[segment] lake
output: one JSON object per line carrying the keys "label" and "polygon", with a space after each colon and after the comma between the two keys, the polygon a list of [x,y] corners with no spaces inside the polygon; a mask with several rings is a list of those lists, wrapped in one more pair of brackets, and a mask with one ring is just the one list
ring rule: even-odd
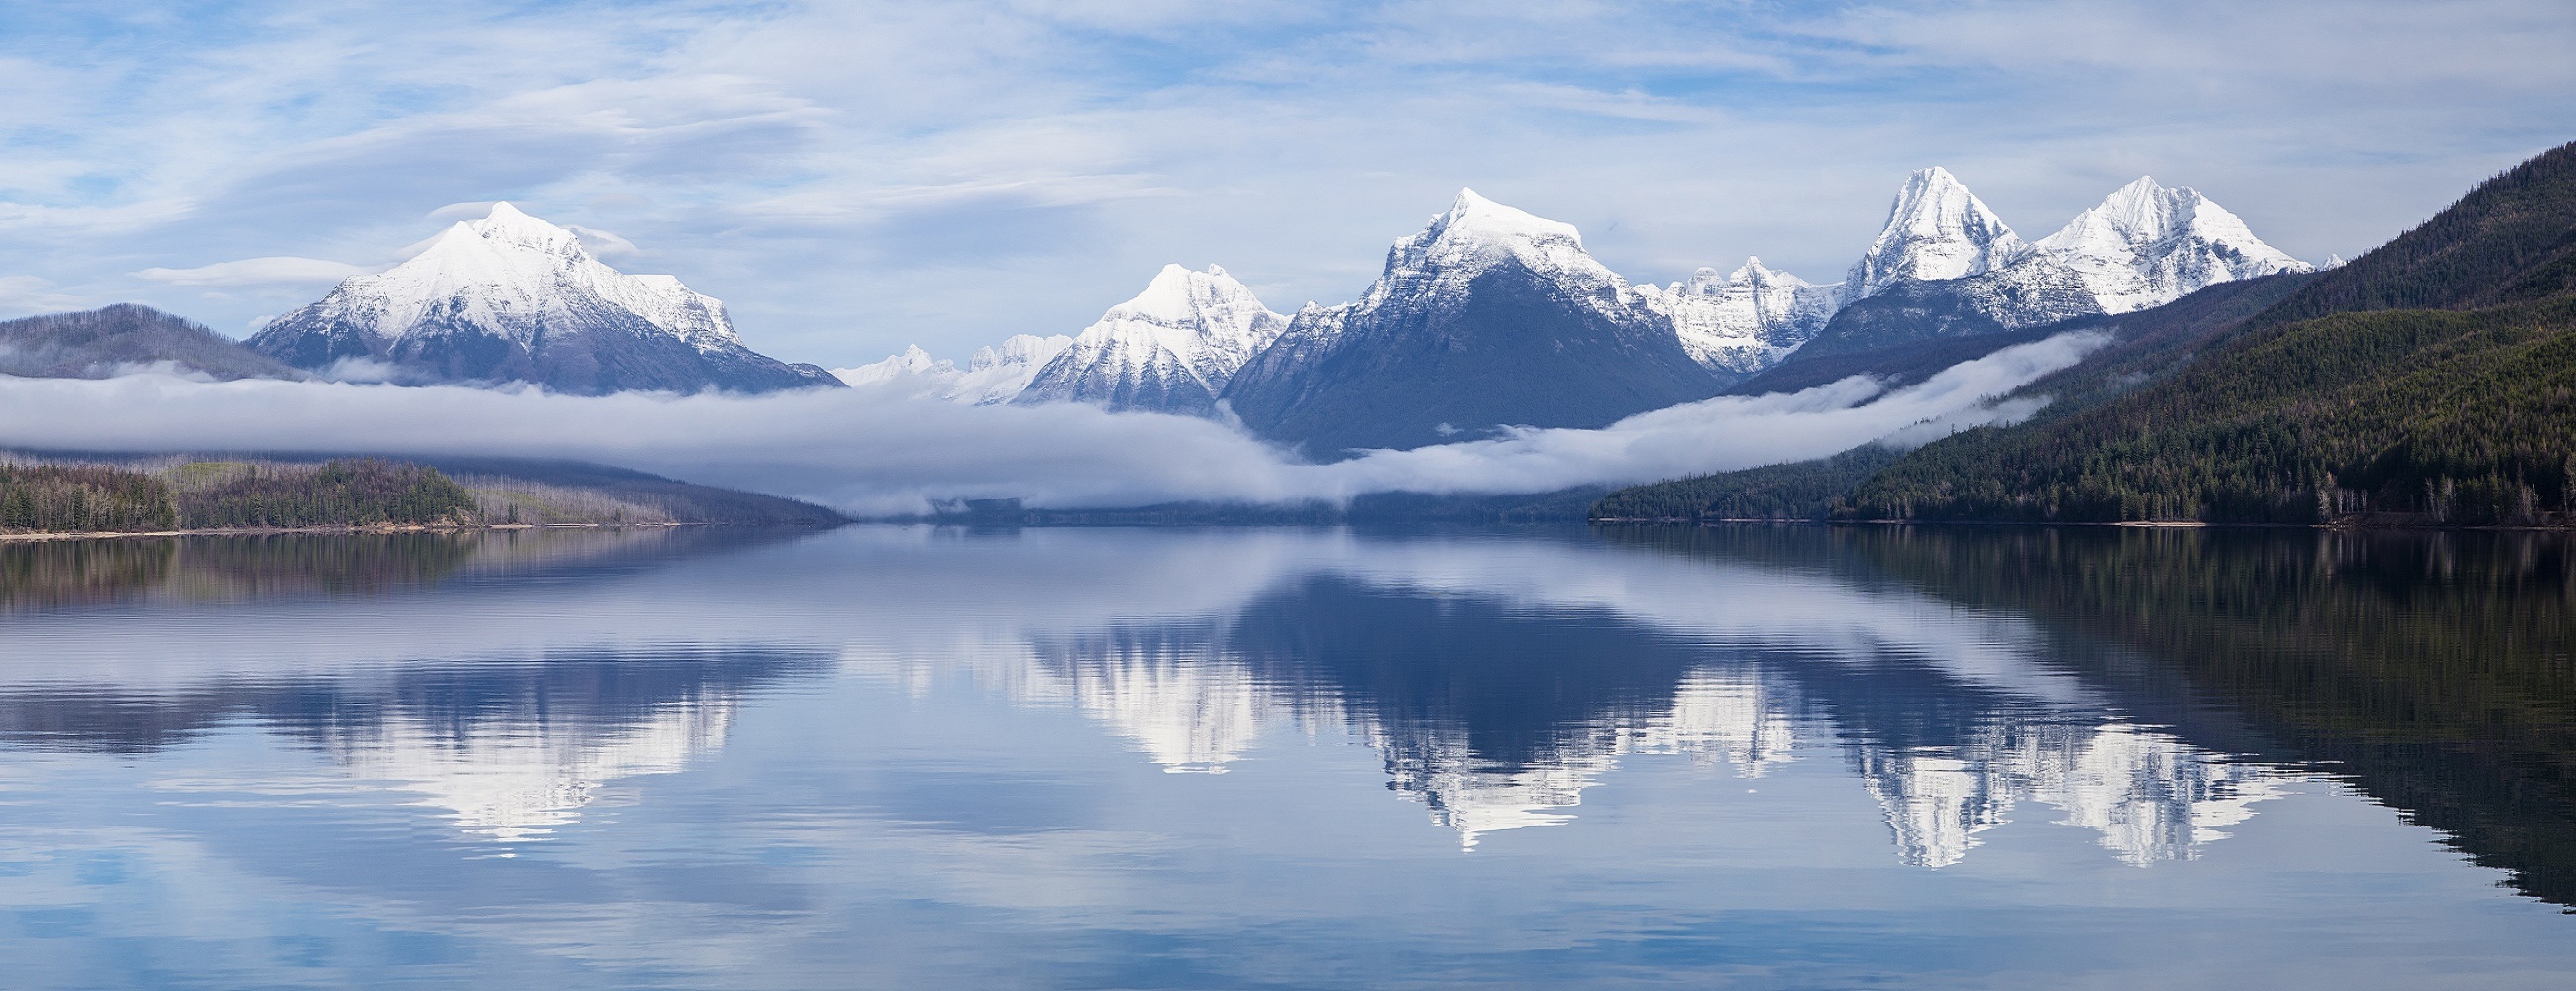
{"label": "lake", "polygon": [[1743,526],[1458,530],[848,528],[820,533],[700,529],[105,541],[0,545],[0,983],[12,989],[144,987],[910,988],[1949,987],[2569,988],[2576,977],[2576,544],[2538,535]]}

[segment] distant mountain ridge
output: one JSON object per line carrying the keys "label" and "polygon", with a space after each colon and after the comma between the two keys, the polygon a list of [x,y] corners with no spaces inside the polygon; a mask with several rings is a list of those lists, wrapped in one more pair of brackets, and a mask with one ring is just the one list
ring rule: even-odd
{"label": "distant mountain ridge", "polygon": [[223,380],[252,378],[301,379],[309,377],[302,371],[257,352],[191,321],[137,304],[119,304],[92,311],[38,316],[0,322],[0,374],[37,378],[106,378],[141,370],[162,370]]}
{"label": "distant mountain ridge", "polygon": [[1872,520],[2064,522],[2191,522],[2356,526],[2576,527],[2576,143],[2556,147],[2481,185],[2431,220],[2348,263],[2313,272],[2294,270],[2212,286],[2170,305],[2050,326],[2111,331],[2114,343],[2014,393],[2055,400],[2026,423],[1961,431],[1856,477],[1820,462],[1662,483],[1612,494],[1597,512],[1688,516],[1794,477],[1802,484],[1793,514]]}
{"label": "distant mountain ridge", "polygon": [[1421,231],[1394,244],[1380,278],[1360,301],[1342,308],[1304,311],[1274,347],[1250,364],[1228,387],[1224,397],[1245,423],[1266,437],[1307,446],[1311,454],[1327,457],[1365,448],[1412,447],[1486,435],[1498,426],[1599,427],[1631,414],[1713,396],[1727,382],[1686,350],[1658,296],[1638,290],[1586,253],[1576,229],[1492,202],[1469,190]]}
{"label": "distant mountain ridge", "polygon": [[483,219],[453,224],[419,254],[383,273],[350,277],[322,300],[274,319],[247,342],[255,351],[314,372],[376,375],[407,384],[495,384],[524,381],[576,396],[638,391],[757,393],[843,384],[820,367],[782,363],[743,346],[720,300],[691,291],[668,275],[626,275],[591,256],[575,234],[500,203]]}
{"label": "distant mountain ridge", "polygon": [[1842,306],[1800,351],[1808,360],[1934,339],[2003,334],[2089,316],[2125,313],[2161,306],[2212,285],[2316,268],[2259,240],[2241,219],[2190,188],[2166,188],[2145,176],[2123,187],[2039,242],[2024,242],[1950,174],[1935,168],[1914,174],[1901,190],[1886,228],[1846,281]]}
{"label": "distant mountain ridge", "polygon": [[1946,169],[1912,173],[1891,202],[1887,221],[1841,284],[1814,285],[1751,258],[1728,274],[1708,267],[1671,286],[1633,285],[1588,254],[1574,226],[1533,216],[1465,190],[1449,210],[1392,247],[1380,278],[1356,303],[1303,306],[1294,317],[1278,317],[1221,268],[1166,267],[1151,287],[1042,360],[1014,392],[1015,372],[979,380],[915,348],[887,360],[837,372],[854,385],[908,395],[977,403],[1084,402],[1110,409],[1236,417],[1257,433],[1325,457],[1370,447],[1408,447],[1491,434],[1504,426],[1600,426],[1626,415],[1718,394],[1781,367],[1834,357],[1831,366],[1877,374],[1870,353],[1898,348],[1905,368],[1959,348],[1914,345],[1949,339],[1997,339],[2072,319],[2152,309],[2213,285],[2314,268],[2260,241],[2240,219],[2194,191],[2139,178],[2037,243],[2024,239]]}
{"label": "distant mountain ridge", "polygon": [[1110,310],[1035,372],[1027,387],[1009,401],[1024,405],[1066,401],[1093,403],[1113,408],[1209,415],[1234,374],[1287,330],[1290,318],[1269,310],[1252,292],[1218,265],[1196,272],[1176,264],[1165,266],[1142,294]]}
{"label": "distant mountain ridge", "polygon": [[1818,333],[1839,308],[1840,286],[1814,286],[1788,273],[1769,269],[1756,255],[1730,273],[1720,275],[1715,268],[1699,268],[1690,279],[1659,291],[1650,286],[1640,287],[1652,304],[1666,310],[1686,351],[1710,370],[1728,374],[1753,374],[1778,363]]}

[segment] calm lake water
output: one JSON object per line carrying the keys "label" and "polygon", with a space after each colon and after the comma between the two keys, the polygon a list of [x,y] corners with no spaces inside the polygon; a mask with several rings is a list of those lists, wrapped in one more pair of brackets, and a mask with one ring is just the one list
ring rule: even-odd
{"label": "calm lake water", "polygon": [[855,528],[819,534],[663,531],[91,542],[0,548],[0,986],[638,988],[1966,987],[2565,988],[2576,983],[2576,546],[2540,536],[1775,528],[1393,533],[1281,530]]}

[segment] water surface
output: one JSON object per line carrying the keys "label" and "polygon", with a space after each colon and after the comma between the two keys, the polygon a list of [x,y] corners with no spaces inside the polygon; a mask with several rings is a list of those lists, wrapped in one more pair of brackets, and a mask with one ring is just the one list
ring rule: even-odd
{"label": "water surface", "polygon": [[2576,549],[2536,536],[1740,527],[1406,533],[1288,530],[854,528],[819,534],[706,530],[111,541],[0,547],[0,948],[9,987],[2086,987],[2549,987],[2576,976],[2576,663],[2569,658]]}

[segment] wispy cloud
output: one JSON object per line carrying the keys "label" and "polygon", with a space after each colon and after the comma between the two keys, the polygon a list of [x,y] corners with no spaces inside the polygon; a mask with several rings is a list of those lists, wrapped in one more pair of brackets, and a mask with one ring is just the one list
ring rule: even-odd
{"label": "wispy cloud", "polygon": [[1819,456],[1890,435],[2017,419],[2035,407],[1989,400],[2068,363],[2101,342],[2090,335],[2064,335],[1961,364],[1913,387],[1887,392],[1859,378],[1792,395],[1716,399],[1643,414],[1601,430],[1524,430],[1493,439],[1311,465],[1210,419],[1110,413],[1086,406],[970,407],[855,390],[751,397],[628,395],[584,399],[539,393],[265,381],[202,383],[150,375],[99,381],[0,379],[0,446],[85,450],[517,455],[584,459],[814,499],[863,512],[914,512],[947,497],[1015,497],[1054,507],[1131,506],[1178,500],[1273,502],[1342,500],[1373,491],[1536,493],[1584,483],[1622,483]]}
{"label": "wispy cloud", "polygon": [[43,279],[31,276],[0,276],[0,311],[35,311],[67,309],[86,302],[79,297],[59,292]]}
{"label": "wispy cloud", "polygon": [[181,286],[232,287],[282,285],[330,286],[350,276],[371,272],[369,268],[330,260],[288,256],[268,256],[215,263],[184,269],[160,267],[145,268],[131,273],[137,279]]}
{"label": "wispy cloud", "polygon": [[250,6],[156,4],[12,11],[0,84],[0,276],[41,279],[60,300],[143,299],[224,327],[292,301],[220,285],[138,280],[129,274],[256,256],[390,262],[445,205],[510,199],[551,220],[619,233],[696,288],[728,300],[751,344],[794,359],[854,365],[917,341],[952,356],[1016,332],[1070,332],[1174,260],[1223,262],[1286,306],[1350,298],[1372,277],[1385,248],[1464,185],[1583,226],[1596,253],[1632,278],[1661,281],[1753,253],[1817,281],[1833,280],[1865,243],[1902,174],[1930,163],[1951,167],[2016,225],[2042,232],[2140,173],[2207,191],[2295,255],[2353,254],[2437,210],[2473,182],[2576,131],[2576,22],[2555,4],[2376,0],[1858,4],[1596,0],[1580,3],[754,3],[512,4],[360,5],[307,0]]}

